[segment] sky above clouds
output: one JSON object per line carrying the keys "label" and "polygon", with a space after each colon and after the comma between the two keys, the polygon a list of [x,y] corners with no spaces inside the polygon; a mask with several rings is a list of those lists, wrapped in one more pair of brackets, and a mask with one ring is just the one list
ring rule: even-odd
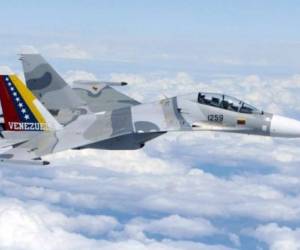
{"label": "sky above clouds", "polygon": [[[181,249],[202,250],[244,249],[248,250],[300,250],[300,172],[299,141],[213,133],[170,133],[148,143],[144,149],[136,151],[97,151],[93,150],[69,151],[46,157],[53,163],[48,167],[5,165],[0,166],[0,249],[77,249],[108,249],[177,250]],[[299,2],[290,0],[286,1],[133,1],[32,1],[11,0],[1,3],[0,44],[0,64],[22,74],[22,69],[16,55],[19,51],[35,49],[42,53],[64,77],[69,82],[80,79],[96,79],[128,82],[129,86],[119,89],[142,102],[147,102],[170,96],[196,91],[208,91],[221,92],[238,97],[264,110],[300,119],[300,63]]]}

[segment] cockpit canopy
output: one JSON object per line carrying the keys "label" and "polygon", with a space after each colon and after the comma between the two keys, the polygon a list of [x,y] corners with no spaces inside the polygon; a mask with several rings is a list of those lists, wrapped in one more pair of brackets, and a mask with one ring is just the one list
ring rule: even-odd
{"label": "cockpit canopy", "polygon": [[237,112],[249,114],[257,113],[261,113],[263,112],[254,107],[236,98],[229,96],[220,94],[199,92],[198,97],[198,101],[199,103],[224,109]]}

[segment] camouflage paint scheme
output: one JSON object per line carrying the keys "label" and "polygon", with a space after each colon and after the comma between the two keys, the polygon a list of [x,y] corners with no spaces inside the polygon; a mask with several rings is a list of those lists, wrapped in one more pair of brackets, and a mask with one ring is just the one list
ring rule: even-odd
{"label": "camouflage paint scheme", "polygon": [[[34,104],[41,108],[46,107],[40,112],[52,123],[57,123],[54,129],[42,131],[10,131],[6,128],[1,133],[6,146],[14,146],[0,155],[0,160],[8,161],[40,160],[42,156],[70,149],[94,148],[99,149],[138,149],[143,147],[146,142],[168,132],[177,131],[216,131],[266,136],[271,136],[271,123],[273,115],[258,110],[237,99],[221,94],[202,93],[197,92],[165,99],[151,103],[141,104],[137,101],[118,92],[105,84],[91,85],[79,85],[73,90],[40,55],[21,55],[28,88],[23,90],[25,96],[32,91],[36,97]],[[202,100],[202,95],[211,98]],[[7,124],[8,118],[4,115],[4,120]],[[68,120],[63,116],[68,113]],[[233,106],[234,102],[237,106]]]}
{"label": "camouflage paint scheme", "polygon": [[58,121],[64,125],[74,120],[80,115],[90,113],[94,113],[102,111],[109,110],[140,104],[139,102],[117,91],[104,82],[82,82],[78,81],[73,83],[73,88],[68,84],[65,81],[45,59],[39,54],[21,54],[20,61],[21,59],[27,86],[33,93],[45,106]]}
{"label": "camouflage paint scheme", "polygon": [[[81,80],[73,82],[72,87],[64,81],[64,80],[46,60],[39,54],[21,54],[20,61],[21,59],[27,86],[61,124],[65,125],[73,121],[83,114],[114,110],[119,108],[133,106],[141,103],[123,94],[111,87],[111,86],[122,86],[127,84],[123,82],[119,83],[115,82],[91,81]],[[120,141],[115,139],[104,143],[97,144],[97,146],[106,149],[114,150],[121,149],[136,149],[139,144],[143,144],[148,138],[152,138],[154,135],[145,135],[145,139],[140,136],[131,136],[129,141],[133,143],[129,143],[124,139]],[[77,103],[64,102],[63,104],[55,102],[57,98],[62,98],[66,95],[65,101],[70,98],[74,98],[74,92],[76,95]],[[57,92],[57,97],[55,98],[46,98],[52,95]],[[158,133],[155,137],[159,136]]]}

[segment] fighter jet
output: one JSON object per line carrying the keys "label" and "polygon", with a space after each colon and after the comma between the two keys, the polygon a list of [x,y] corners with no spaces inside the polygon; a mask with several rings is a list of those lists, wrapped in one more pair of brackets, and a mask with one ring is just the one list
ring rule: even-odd
{"label": "fighter jet", "polygon": [[[85,149],[83,148],[129,150],[142,148],[146,142],[164,134],[168,132],[201,131],[214,131],[264,136],[295,138],[300,137],[300,121],[262,111],[236,98],[223,94],[201,92],[203,91],[163,99],[156,102],[143,104],[118,92],[105,84],[94,86],[102,86],[101,90],[92,88],[74,90],[68,85],[64,81],[48,63],[41,66],[40,61],[32,60],[36,63],[29,63],[25,69],[25,75],[28,87],[15,75],[0,75],[0,100],[2,108],[4,121],[2,127],[0,145],[3,151],[0,155],[0,161],[5,162],[42,164],[50,164],[42,160],[43,156],[70,149]],[[114,107],[110,108],[110,104],[97,105],[96,100],[100,102],[102,98],[108,102],[112,101]],[[108,87],[112,94],[105,96],[103,89]],[[120,102],[116,96],[123,97]],[[65,114],[68,119],[63,119]]]}

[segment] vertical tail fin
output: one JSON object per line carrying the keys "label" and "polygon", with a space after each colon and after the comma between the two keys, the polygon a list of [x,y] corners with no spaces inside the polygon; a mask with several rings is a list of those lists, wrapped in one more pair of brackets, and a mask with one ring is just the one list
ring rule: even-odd
{"label": "vertical tail fin", "polygon": [[13,131],[38,131],[57,130],[62,127],[48,111],[16,75],[0,75],[0,100],[2,108],[4,120],[4,130]]}
{"label": "vertical tail fin", "polygon": [[74,91],[55,70],[40,54],[27,54],[23,53],[20,58],[23,68],[27,86],[34,94],[38,99],[42,101],[47,109],[51,111],[59,111],[62,109],[68,109],[72,110],[82,106],[85,104],[75,93]]}

